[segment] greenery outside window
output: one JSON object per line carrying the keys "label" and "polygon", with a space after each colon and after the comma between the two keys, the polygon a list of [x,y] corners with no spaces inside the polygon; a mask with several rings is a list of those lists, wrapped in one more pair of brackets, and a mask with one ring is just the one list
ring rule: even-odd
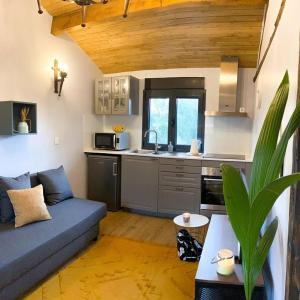
{"label": "greenery outside window", "polygon": [[144,96],[143,115],[143,141],[142,145],[144,149],[154,149],[155,139],[155,133],[150,133],[145,139],[144,136],[145,132],[150,129],[156,130],[158,134],[158,143],[161,147],[160,150],[166,151],[168,143],[171,141],[174,147],[174,151],[181,152],[189,152],[192,139],[198,139],[202,142],[200,150],[203,153],[204,143],[204,124],[205,120],[204,116],[205,104],[205,89],[162,89],[154,90],[145,90]]}

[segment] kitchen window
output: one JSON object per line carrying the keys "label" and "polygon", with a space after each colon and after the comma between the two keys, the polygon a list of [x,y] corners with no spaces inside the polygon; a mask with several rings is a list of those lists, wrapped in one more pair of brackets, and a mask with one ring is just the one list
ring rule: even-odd
{"label": "kitchen window", "polygon": [[192,139],[198,139],[202,142],[200,150],[203,153],[204,141],[204,119],[205,101],[205,91],[203,88],[195,89],[185,89],[187,88],[179,89],[175,88],[165,89],[159,89],[146,89],[144,93],[143,122],[143,148],[148,149],[154,149],[155,139],[155,133],[150,133],[145,139],[144,136],[145,132],[149,129],[153,129],[157,131],[158,135],[158,143],[161,147],[160,150],[167,151],[167,144],[171,141],[174,147],[174,151],[189,152]]}

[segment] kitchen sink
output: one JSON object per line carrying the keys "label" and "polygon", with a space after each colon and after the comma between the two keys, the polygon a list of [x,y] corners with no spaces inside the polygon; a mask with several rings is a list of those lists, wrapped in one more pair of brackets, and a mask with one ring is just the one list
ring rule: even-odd
{"label": "kitchen sink", "polygon": [[[154,154],[155,156],[156,152],[155,154],[153,150],[138,149],[135,150],[132,150],[131,153],[142,154]],[[159,153],[158,153],[156,154],[161,154]]]}

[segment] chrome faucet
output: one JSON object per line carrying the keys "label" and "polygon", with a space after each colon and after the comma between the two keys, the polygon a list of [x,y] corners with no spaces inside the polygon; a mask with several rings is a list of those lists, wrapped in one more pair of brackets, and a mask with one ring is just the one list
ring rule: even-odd
{"label": "chrome faucet", "polygon": [[148,136],[146,135],[152,132],[155,133],[156,137],[155,148],[154,154],[158,154],[159,153],[158,150],[159,146],[158,145],[158,135],[156,130],[147,130],[144,135],[144,139],[145,138]]}

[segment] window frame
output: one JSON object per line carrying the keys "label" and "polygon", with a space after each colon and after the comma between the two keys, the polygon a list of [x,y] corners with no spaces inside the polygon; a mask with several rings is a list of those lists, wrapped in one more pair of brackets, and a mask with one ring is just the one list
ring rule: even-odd
{"label": "window frame", "polygon": [[174,148],[174,152],[189,152],[190,149],[190,145],[177,145],[176,140],[177,133],[176,130],[177,119],[176,121],[177,114],[177,110],[176,99],[181,98],[194,98],[199,99],[198,104],[198,120],[197,139],[200,139],[202,143],[201,142],[200,152],[203,152],[204,148],[204,140],[205,118],[204,112],[205,110],[205,96],[206,94],[205,89],[160,89],[144,90],[143,111],[142,145],[142,149],[155,149],[155,143],[149,143],[149,137],[144,138],[145,132],[149,129],[150,111],[149,100],[152,98],[169,98],[169,110],[168,133],[168,140],[166,145],[159,145],[161,146],[159,150],[163,151],[167,151],[169,141],[172,141]]}

